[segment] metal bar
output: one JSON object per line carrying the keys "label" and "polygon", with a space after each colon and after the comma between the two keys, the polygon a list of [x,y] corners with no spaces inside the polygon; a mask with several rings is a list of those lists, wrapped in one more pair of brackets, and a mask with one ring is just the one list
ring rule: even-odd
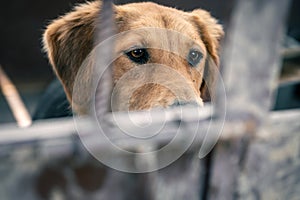
{"label": "metal bar", "polygon": [[[227,33],[227,38],[222,57],[224,73],[224,79],[226,90],[227,100],[225,129],[230,130],[234,133],[240,133],[240,136],[223,143],[219,142],[213,153],[208,195],[206,199],[239,199],[240,178],[244,169],[248,151],[248,147],[251,142],[257,128],[265,122],[272,103],[273,91],[281,62],[280,55],[280,49],[284,31],[284,24],[289,6],[290,1],[274,0],[240,0],[232,16],[231,27]],[[239,123],[243,123],[249,128],[243,131],[237,130],[227,122]],[[216,110],[224,110],[223,105],[219,102]],[[225,113],[217,113],[221,116]]]}
{"label": "metal bar", "polygon": [[[36,121],[32,126],[25,129],[17,129],[14,124],[1,125],[0,136],[0,145],[11,145],[23,143],[29,143],[50,142],[65,138],[69,138],[70,139],[68,143],[72,146],[73,138],[77,136],[77,126],[86,127],[86,137],[89,137],[92,143],[93,138],[100,137],[98,134],[93,132],[94,128],[94,123],[88,118],[82,118],[80,121],[81,124],[75,124],[73,118],[66,118],[62,119],[57,119]],[[177,113],[176,110],[169,110],[169,115],[175,114],[166,123],[166,130],[164,130],[162,134],[158,135],[155,140],[149,140],[149,145],[155,143],[155,142],[160,143],[174,138],[177,127],[176,120]],[[244,132],[247,132],[247,127],[242,123],[228,123],[228,126],[225,127],[219,141],[229,141],[242,136]],[[106,128],[112,131],[112,135],[107,135],[112,141],[118,143],[122,142],[122,145],[127,148],[134,148],[138,143],[131,138],[128,138],[122,134],[120,130],[112,125],[112,120],[108,120],[110,125]],[[204,130],[209,126],[208,121],[212,113],[208,112],[200,118],[203,120],[187,119],[187,123],[192,127],[198,125],[200,130]],[[195,139],[194,146],[198,148],[198,145],[202,143],[204,135],[199,134]],[[276,111],[270,114],[271,120],[278,115]],[[140,122],[143,115],[138,111],[135,116],[140,116]],[[299,116],[296,109],[292,115],[296,117]],[[127,115],[122,116],[124,121],[129,120]],[[104,146],[100,147],[101,149],[105,149],[105,143],[103,143]],[[270,137],[267,135],[263,136],[261,134],[260,137]],[[240,131],[233,132],[232,129]],[[187,113],[190,113],[189,109],[187,109]],[[289,111],[286,115],[291,115]],[[158,111],[157,115],[161,115]],[[186,134],[189,134],[188,129]]]}
{"label": "metal bar", "polygon": [[[262,123],[272,104],[273,90],[275,88],[278,75],[281,64],[280,54],[281,47],[281,43],[284,33],[284,24],[289,6],[290,1],[272,0],[256,0],[250,1],[244,0],[240,0],[237,4],[228,32],[226,33],[227,37],[221,58],[224,71],[224,80],[226,89],[227,103],[226,107],[228,120],[240,120],[251,119],[260,124]],[[221,107],[215,110],[223,110]],[[219,107],[223,105],[219,102]]]}
{"label": "metal bar", "polygon": [[[85,134],[90,137],[103,137],[95,131],[95,125],[91,119],[81,117],[79,121],[72,118],[56,119],[36,121],[32,126],[25,129],[18,129],[13,125],[5,125],[1,126],[0,135],[0,144],[9,144],[33,141],[38,141],[68,137],[77,134],[77,127],[84,127],[85,131],[80,134]],[[182,123],[187,123],[191,122],[191,124],[204,123],[211,117],[211,107],[207,106],[201,109],[202,113],[195,113],[194,108],[188,106],[184,109],[180,108],[166,109],[163,116],[159,110],[152,113],[153,121],[152,120],[153,126],[161,122],[162,118],[167,121],[165,121],[167,127],[163,133],[157,136],[157,141],[164,139],[173,138],[176,133],[176,127],[180,119]],[[111,133],[106,136],[113,140],[124,140],[128,139],[128,143],[132,143],[133,138],[125,136],[115,123],[115,119],[116,117],[123,128],[130,129],[132,126],[124,127],[127,125],[127,121],[132,120],[140,124],[147,123],[148,117],[142,112],[132,112],[129,117],[126,113],[115,113],[114,115],[108,114],[105,115],[105,123],[103,123],[104,129]],[[140,132],[141,136],[146,133]]]}
{"label": "metal bar", "polygon": [[111,64],[114,58],[113,54],[114,50],[114,39],[113,37],[116,33],[116,29],[114,21],[114,14],[113,9],[112,0],[103,0],[98,19],[96,26],[96,29],[94,37],[94,44],[95,52],[94,57],[95,63],[93,77],[93,88],[91,96],[95,98],[91,106],[90,110],[94,116],[101,120],[110,110],[110,104],[111,106],[110,97],[112,92],[113,84],[112,73],[112,69]]}

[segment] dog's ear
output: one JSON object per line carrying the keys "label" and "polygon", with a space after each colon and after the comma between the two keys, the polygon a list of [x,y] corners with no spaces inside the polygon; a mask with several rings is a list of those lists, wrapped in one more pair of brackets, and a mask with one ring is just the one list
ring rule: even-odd
{"label": "dog's ear", "polygon": [[216,81],[216,74],[218,70],[219,66],[219,51],[220,41],[224,34],[222,26],[218,23],[216,19],[211,16],[209,12],[204,10],[198,9],[191,12],[192,18],[192,22],[197,29],[201,38],[205,45],[208,53],[205,67],[204,76],[202,84],[200,88],[201,98],[205,101],[210,101],[211,99],[210,91],[213,91]]}
{"label": "dog's ear", "polygon": [[82,63],[92,50],[93,46],[94,31],[95,27],[96,19],[98,15],[100,7],[100,1],[96,1],[94,2],[85,4],[75,7],[75,9],[69,13],[51,22],[49,26],[47,27],[43,37],[43,43],[45,52],[47,52],[50,62],[56,74],[62,83],[69,101],[73,100],[72,99],[73,84],[78,71]]}

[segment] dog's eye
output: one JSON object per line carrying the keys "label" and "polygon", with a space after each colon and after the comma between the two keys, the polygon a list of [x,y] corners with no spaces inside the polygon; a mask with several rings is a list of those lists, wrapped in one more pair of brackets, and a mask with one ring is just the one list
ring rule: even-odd
{"label": "dog's eye", "polygon": [[135,49],[133,50],[132,50],[126,53],[126,54],[129,58],[131,60],[136,63],[140,64],[144,64],[148,62],[149,58],[149,55],[146,49]]}
{"label": "dog's eye", "polygon": [[188,57],[188,62],[190,65],[194,67],[195,66],[198,64],[199,64],[200,60],[203,58],[203,54],[199,51],[195,50],[190,50]]}

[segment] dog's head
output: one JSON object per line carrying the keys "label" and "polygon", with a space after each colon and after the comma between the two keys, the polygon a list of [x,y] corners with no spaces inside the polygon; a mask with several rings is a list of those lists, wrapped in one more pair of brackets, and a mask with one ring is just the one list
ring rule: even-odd
{"label": "dog's head", "polygon": [[[189,12],[185,12],[151,3],[132,3],[118,6],[114,6],[115,20],[119,35],[115,43],[116,58],[113,64],[113,79],[116,93],[115,98],[116,110],[136,110],[147,109],[159,106],[164,107],[175,105],[190,103],[202,105],[204,101],[210,101],[209,89],[214,86],[215,78],[215,67],[219,65],[218,49],[220,40],[223,35],[222,27],[217,22],[208,12],[200,9]],[[88,70],[80,70],[80,68],[92,50],[96,23],[101,3],[97,1],[77,6],[75,10],[52,22],[47,28],[44,35],[44,46],[54,70],[64,86],[68,99],[72,101],[73,87],[78,72],[87,74],[79,76],[84,79],[89,79]],[[86,105],[77,104],[72,107],[81,115],[87,111]],[[87,91],[80,94],[87,103],[91,94]]]}

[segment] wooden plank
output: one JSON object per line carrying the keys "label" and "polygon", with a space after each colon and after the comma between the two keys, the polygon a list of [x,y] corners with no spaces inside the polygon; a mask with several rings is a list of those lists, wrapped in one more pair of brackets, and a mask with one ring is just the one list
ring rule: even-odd
{"label": "wooden plank", "polygon": [[268,123],[257,133],[257,137],[241,138],[241,137],[234,140],[226,141],[222,141],[218,143],[214,152],[212,171],[210,179],[209,192],[209,199],[299,199],[300,193],[300,125],[299,121],[300,117],[300,110],[291,110],[282,112],[273,112],[268,119]]}
{"label": "wooden plank", "polygon": [[200,160],[196,153],[187,153],[182,156],[176,161],[169,166],[158,171],[147,174],[147,181],[145,186],[150,192],[151,199],[156,200],[183,200],[181,199],[197,200],[203,196],[204,190],[203,191],[205,180],[206,172],[207,172],[205,159]]}
{"label": "wooden plank", "polygon": [[250,144],[244,166],[240,173],[237,186],[237,194],[240,199],[289,199],[294,200],[299,199],[300,195],[300,125],[299,121],[300,117],[300,111],[287,111],[274,114],[267,125],[257,133],[262,137],[258,137]]}
{"label": "wooden plank", "polygon": [[[227,99],[226,104],[219,102],[217,111],[226,109],[227,119],[232,120],[244,120],[247,118],[252,118],[257,122],[262,123],[269,111],[272,104],[274,86],[276,85],[281,63],[280,53],[281,45],[285,29],[285,21],[290,1],[274,0],[254,0],[250,1],[244,0],[239,0],[233,14],[229,29],[226,34],[226,39],[221,58],[222,69],[224,70],[223,77],[226,91],[219,90],[219,98],[226,92]],[[218,113],[221,115],[226,113]]]}
{"label": "wooden plank", "polygon": [[[73,155],[59,154],[55,156],[36,157],[36,146],[32,145],[21,145],[17,146],[0,146],[0,178],[0,199],[16,200],[21,198],[25,200],[50,199],[75,199],[79,200],[90,199],[104,200],[108,199],[115,200],[132,199],[130,200],[149,199],[170,199],[174,200],[187,199],[197,199],[201,195],[200,182],[203,178],[205,170],[203,163],[198,158],[196,154],[187,154],[166,168],[153,173],[137,174],[125,173],[106,167],[90,156],[86,156],[81,153],[77,154],[75,151]],[[53,147],[60,149],[65,141],[59,140]],[[8,156],[2,153],[9,150]],[[120,159],[115,157],[113,159]]]}
{"label": "wooden plank", "polygon": [[[0,145],[0,199],[12,200],[17,199],[32,200],[39,199],[44,195],[50,195],[54,199],[136,199],[196,199],[205,196],[205,179],[207,171],[206,160],[199,160],[194,153],[188,152],[171,165],[156,172],[141,174],[134,174],[119,172],[104,166],[90,156],[84,147],[74,138],[59,138],[55,137],[38,143],[25,143]],[[300,110],[280,112],[272,113],[268,124],[259,133],[258,137],[254,138],[249,145],[248,151],[244,152],[242,163],[236,152],[242,148],[242,142],[236,149],[232,148],[232,142],[240,142],[239,139],[232,141],[223,141],[219,143],[217,149],[219,153],[214,155],[213,176],[209,185],[211,194],[210,198],[215,197],[221,199],[233,198],[250,199],[297,199],[300,193],[299,188],[300,176],[300,126],[298,122],[300,118]],[[226,187],[236,187],[226,196],[219,196],[220,192],[227,194]],[[112,159],[123,159],[118,157],[112,157]],[[232,165],[227,164],[229,159]],[[237,179],[231,179],[232,175]],[[138,161],[130,160],[134,163]],[[232,180],[237,182],[228,182]]]}
{"label": "wooden plank", "polygon": [[[252,144],[252,140],[255,136],[256,129],[261,125],[263,125],[272,103],[272,90],[279,70],[280,62],[280,44],[284,31],[284,25],[290,1],[274,0],[239,0],[232,18],[231,27],[227,34],[227,40],[222,57],[224,72],[224,81],[226,89],[227,101],[227,105],[219,100],[216,111],[227,111],[217,114],[221,117],[226,116],[225,129],[233,133],[237,132],[241,135],[228,141],[221,141],[215,148],[212,159],[211,174],[209,184],[208,199],[239,199],[239,179],[245,168],[245,160],[248,153],[248,146]],[[249,128],[242,132],[234,127],[230,130],[231,123],[244,123],[246,128],[248,123]],[[220,89],[219,96],[224,95]]]}

